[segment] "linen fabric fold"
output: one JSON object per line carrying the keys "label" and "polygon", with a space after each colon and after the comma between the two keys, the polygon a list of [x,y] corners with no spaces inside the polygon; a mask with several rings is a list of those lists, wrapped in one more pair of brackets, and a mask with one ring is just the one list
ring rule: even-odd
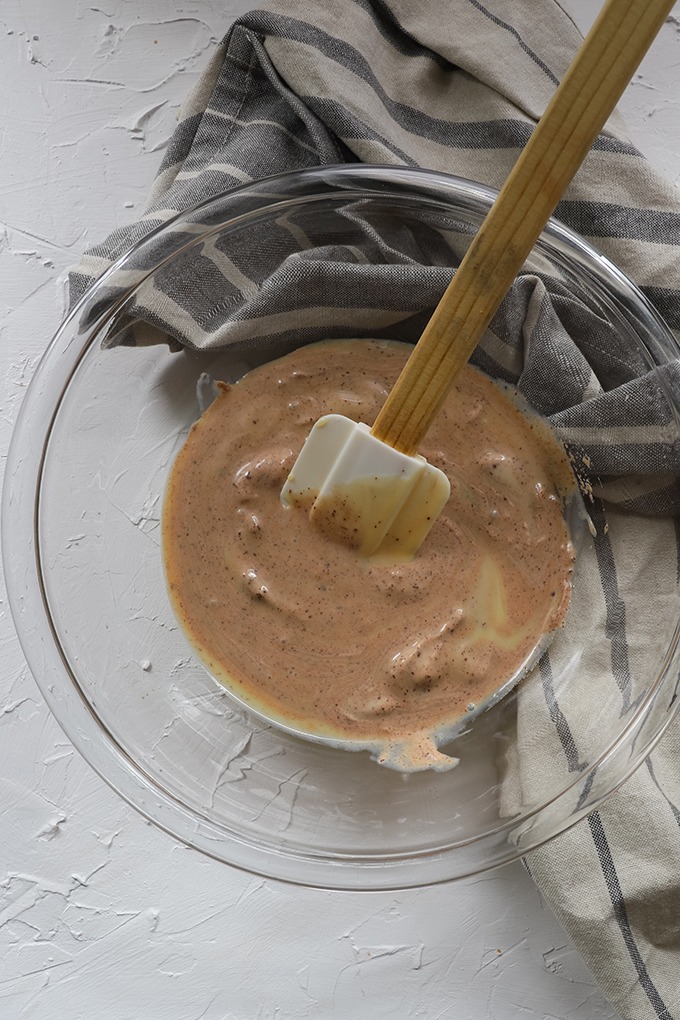
{"label": "linen fabric fold", "polygon": [[[500,188],[581,40],[577,29],[555,0],[334,0],[321,4],[289,0],[252,11],[232,27],[182,111],[142,219],[117,231],[87,254],[70,278],[73,301],[134,242],[178,213],[227,190],[273,174],[327,164],[360,162],[430,168]],[[654,373],[601,316],[548,272],[521,275],[472,359],[488,373],[512,383],[548,418],[567,444],[579,449],[597,497],[589,509],[597,532],[592,570],[583,579],[597,611],[571,621],[589,647],[582,664],[592,677],[593,698],[619,699],[622,718],[635,704],[639,649],[650,627],[666,634],[678,618],[678,541],[680,441],[663,389],[680,390],[677,364]],[[676,720],[649,759],[599,811],[528,857],[531,874],[608,996],[626,1020],[680,1016],[680,729]],[[191,304],[192,281],[165,276],[135,309],[134,317],[106,342],[132,345],[157,340],[194,348],[247,347],[264,340],[284,351],[296,345],[295,324],[305,312],[305,342],[330,336],[386,336],[414,341],[458,261],[455,243],[429,265],[420,242],[383,232],[375,242],[386,273],[358,263],[347,245],[304,253],[293,243],[276,273],[239,263],[239,252],[229,252],[229,271],[219,248],[204,249],[221,314],[200,321]],[[614,114],[555,212],[560,219],[596,245],[636,282],[673,329],[680,329],[680,200],[676,191],[649,168]],[[575,771],[590,752],[592,703],[556,701],[550,677],[567,665],[569,634],[558,638],[540,664],[541,681],[519,699],[516,756],[506,764],[503,797],[508,814],[536,796],[551,761]],[[278,314],[292,278],[299,282],[288,320]],[[369,312],[358,331],[350,313],[360,293]],[[446,225],[434,222],[428,244],[440,246]],[[358,204],[355,227],[371,232]],[[607,634],[605,654],[594,642],[596,633]],[[320,291],[326,311],[310,312]],[[224,302],[224,287],[234,292],[234,303]]]}

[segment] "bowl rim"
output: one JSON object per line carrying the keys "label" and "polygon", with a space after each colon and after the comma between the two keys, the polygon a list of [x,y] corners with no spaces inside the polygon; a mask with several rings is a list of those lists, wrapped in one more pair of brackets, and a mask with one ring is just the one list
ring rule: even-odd
{"label": "bowl rim", "polygon": [[[254,844],[187,806],[135,761],[98,716],[73,674],[53,623],[43,580],[39,527],[40,489],[50,436],[72,377],[98,337],[104,325],[162,262],[156,263],[102,305],[96,298],[129,262],[131,257],[193,216],[203,215],[213,206],[262,191],[265,208],[273,208],[268,190],[299,183],[320,186],[338,178],[349,187],[353,179],[384,188],[394,184],[440,186],[444,192],[472,195],[487,206],[498,192],[493,188],[442,172],[400,166],[343,164],[308,168],[267,177],[211,197],[167,219],[133,244],[94,281],[64,318],[37,365],[16,420],[7,460],[2,508],[2,546],[10,609],[25,658],[48,707],[70,741],[107,784],[145,817],[177,839],[214,858],[252,872],[296,884],[335,889],[394,889],[434,884],[478,873],[511,861],[551,840],[597,807],[635,771],[653,749],[680,708],[680,698],[671,703],[661,724],[646,735],[645,724],[664,683],[680,656],[680,620],[676,626],[667,654],[653,683],[613,743],[599,757],[554,796],[522,815],[510,818],[484,833],[431,849],[366,856],[288,852],[284,861],[279,847]],[[557,805],[579,784],[608,765],[612,778],[602,793],[588,797],[551,832],[520,848],[507,839],[505,852],[462,869],[440,867],[461,847],[482,845]],[[642,325],[661,338],[672,349],[677,349],[675,338],[646,297],[622,271],[573,230],[552,217],[541,237],[585,259],[594,279],[610,277],[635,298]],[[13,549],[28,549],[33,569],[16,567]],[[164,261],[206,236],[203,232],[173,249]],[[52,372],[52,365],[70,358],[67,376]],[[65,689],[52,681],[65,673],[70,683]],[[636,749],[628,761],[618,759],[630,745]],[[303,863],[303,874],[293,865],[295,861]],[[50,415],[40,414],[50,402]],[[226,840],[228,853],[218,850]]]}

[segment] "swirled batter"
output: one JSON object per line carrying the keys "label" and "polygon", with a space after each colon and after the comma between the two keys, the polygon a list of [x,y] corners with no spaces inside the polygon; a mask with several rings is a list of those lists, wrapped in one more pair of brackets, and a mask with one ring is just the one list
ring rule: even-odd
{"label": "swirled batter", "polygon": [[163,550],[171,599],[179,620],[209,670],[242,700],[273,718],[313,734],[372,747],[380,759],[404,769],[450,767],[453,760],[437,752],[437,740],[474,706],[485,701],[510,678],[519,673],[544,634],[561,624],[568,606],[573,555],[563,511],[563,497],[574,485],[564,452],[538,417],[521,412],[508,394],[470,366],[462,372],[420,452],[450,477],[452,492],[448,504],[413,561],[391,564],[363,560],[351,549],[328,540],[311,526],[303,509],[282,507],[280,490],[314,421],[333,411],[371,424],[409,354],[408,345],[373,341],[339,341],[309,346],[254,370],[232,387],[221,383],[219,397],[193,427],[172,471],[163,512]]}

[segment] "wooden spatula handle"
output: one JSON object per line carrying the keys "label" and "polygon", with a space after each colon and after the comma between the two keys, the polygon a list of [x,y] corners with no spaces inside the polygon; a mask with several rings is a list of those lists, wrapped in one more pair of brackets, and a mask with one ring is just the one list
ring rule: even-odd
{"label": "wooden spatula handle", "polygon": [[378,438],[406,454],[415,453],[461,368],[465,365],[558,202],[616,104],[673,5],[673,0],[607,0],[594,26],[583,43],[478,232],[376,420],[372,432]]}

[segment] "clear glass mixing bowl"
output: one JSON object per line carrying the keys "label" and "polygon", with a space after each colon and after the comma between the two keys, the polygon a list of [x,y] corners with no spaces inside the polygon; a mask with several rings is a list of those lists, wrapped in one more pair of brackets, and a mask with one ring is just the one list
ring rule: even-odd
{"label": "clear glass mixing bowl", "polygon": [[[47,702],[73,744],[106,781],[145,816],[186,843],[222,861],[279,879],[331,888],[386,889],[446,881],[510,861],[548,840],[591,811],[637,767],[659,739],[677,707],[674,692],[679,665],[677,591],[664,592],[663,611],[641,603],[640,591],[655,591],[655,577],[619,576],[620,612],[651,613],[647,639],[633,650],[629,691],[599,691],[594,712],[590,688],[592,656],[611,653],[611,634],[589,630],[595,550],[587,541],[579,556],[561,666],[549,678],[538,668],[495,706],[475,719],[450,749],[461,762],[452,772],[403,775],[378,767],[367,755],[307,743],[248,714],[207,674],[178,629],[166,596],[159,542],[161,503],[168,470],[197,412],[196,387],[202,373],[230,379],[274,353],[266,341],[240,343],[227,352],[171,351],[164,345],[106,347],[113,335],[128,342],[133,333],[157,339],[168,311],[139,316],[153,305],[154,283],[181,264],[187,291],[175,307],[181,333],[181,309],[189,291],[193,315],[199,313],[206,253],[255,250],[271,275],[296,246],[354,245],[358,259],[374,257],[375,246],[355,224],[358,208],[374,239],[386,230],[420,240],[422,255],[445,268],[467,243],[495,196],[488,188],[445,175],[412,169],[349,166],[313,169],[272,178],[217,197],[153,231],[97,280],[57,332],[32,381],[17,424],[9,458],[3,510],[3,544],[12,611],[27,660]],[[643,296],[616,268],[574,233],[552,221],[528,261],[527,272],[550,273],[615,326],[651,371],[677,358],[676,341]],[[429,309],[407,308],[381,335],[413,340]],[[670,427],[678,429],[676,397],[661,386],[659,400],[666,401]],[[661,543],[672,522],[649,520]],[[382,245],[381,259],[400,261],[400,252]],[[569,736],[555,752],[551,733]],[[237,298],[224,313],[239,318]]]}

